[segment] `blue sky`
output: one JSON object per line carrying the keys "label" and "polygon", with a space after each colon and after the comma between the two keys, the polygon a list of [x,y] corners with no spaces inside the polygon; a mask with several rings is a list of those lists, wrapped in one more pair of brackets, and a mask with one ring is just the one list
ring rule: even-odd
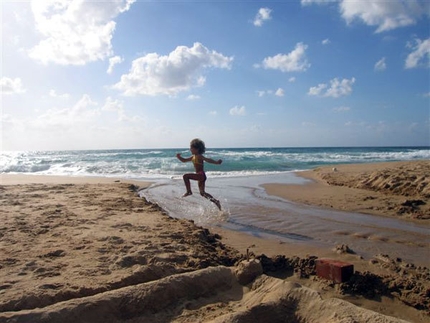
{"label": "blue sky", "polygon": [[201,137],[209,147],[273,147],[430,145],[430,5],[428,1],[410,0],[359,0],[221,1],[54,1],[2,1],[1,150],[42,150],[188,147],[190,139]]}

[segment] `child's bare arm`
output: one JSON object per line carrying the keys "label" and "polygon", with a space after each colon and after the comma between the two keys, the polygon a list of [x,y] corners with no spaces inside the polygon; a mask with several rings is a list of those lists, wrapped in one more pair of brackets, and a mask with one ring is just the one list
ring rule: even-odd
{"label": "child's bare arm", "polygon": [[192,160],[192,156],[187,158],[182,157],[180,153],[179,153],[175,156],[182,162],[188,162]]}
{"label": "child's bare arm", "polygon": [[207,163],[217,164],[221,164],[222,162],[222,160],[220,159],[216,161],[210,158],[207,158],[203,156],[204,161],[209,162]]}

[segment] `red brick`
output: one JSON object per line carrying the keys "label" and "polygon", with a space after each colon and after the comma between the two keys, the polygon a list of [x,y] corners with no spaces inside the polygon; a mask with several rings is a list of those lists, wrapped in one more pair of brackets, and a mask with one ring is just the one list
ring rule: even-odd
{"label": "red brick", "polygon": [[331,280],[336,283],[341,283],[349,280],[353,274],[354,270],[353,264],[336,260],[328,259],[320,259],[316,261],[316,272],[318,277],[326,279]]}

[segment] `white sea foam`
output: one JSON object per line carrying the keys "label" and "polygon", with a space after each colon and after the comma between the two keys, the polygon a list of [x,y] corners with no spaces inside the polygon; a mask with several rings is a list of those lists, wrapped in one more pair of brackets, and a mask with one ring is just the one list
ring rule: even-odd
{"label": "white sea foam", "polygon": [[[149,150],[109,150],[87,151],[63,151],[41,152],[37,151],[17,152],[1,152],[0,157],[0,173],[23,173],[76,176],[111,176],[131,178],[169,178],[173,176],[179,176],[186,172],[192,172],[194,167],[189,163],[181,163],[176,158],[176,153],[181,150],[185,157],[190,154],[187,149],[153,149]],[[223,159],[222,165],[205,164],[208,177],[235,177],[256,176],[308,169],[328,164],[351,163],[362,163],[401,160],[430,159],[430,150],[426,148],[387,148],[311,148],[215,149],[208,150],[206,155],[214,159]]]}

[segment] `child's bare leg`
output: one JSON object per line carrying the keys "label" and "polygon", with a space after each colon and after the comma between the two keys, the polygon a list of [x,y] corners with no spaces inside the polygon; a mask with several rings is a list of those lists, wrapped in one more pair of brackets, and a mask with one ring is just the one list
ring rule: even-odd
{"label": "child's bare leg", "polygon": [[205,198],[210,200],[212,202],[221,210],[221,206],[220,201],[216,199],[210,194],[205,192],[204,189],[204,182],[199,182],[199,187],[201,196],[205,197]]}
{"label": "child's bare leg", "polygon": [[186,189],[186,193],[184,193],[183,197],[185,197],[191,195],[192,195],[190,180],[190,174],[185,174],[184,173],[183,178],[185,185]]}
{"label": "child's bare leg", "polygon": [[208,199],[212,202],[217,206],[219,210],[221,210],[221,206],[220,201],[216,199],[211,195],[205,192],[204,192],[200,194],[202,195],[202,196]]}

